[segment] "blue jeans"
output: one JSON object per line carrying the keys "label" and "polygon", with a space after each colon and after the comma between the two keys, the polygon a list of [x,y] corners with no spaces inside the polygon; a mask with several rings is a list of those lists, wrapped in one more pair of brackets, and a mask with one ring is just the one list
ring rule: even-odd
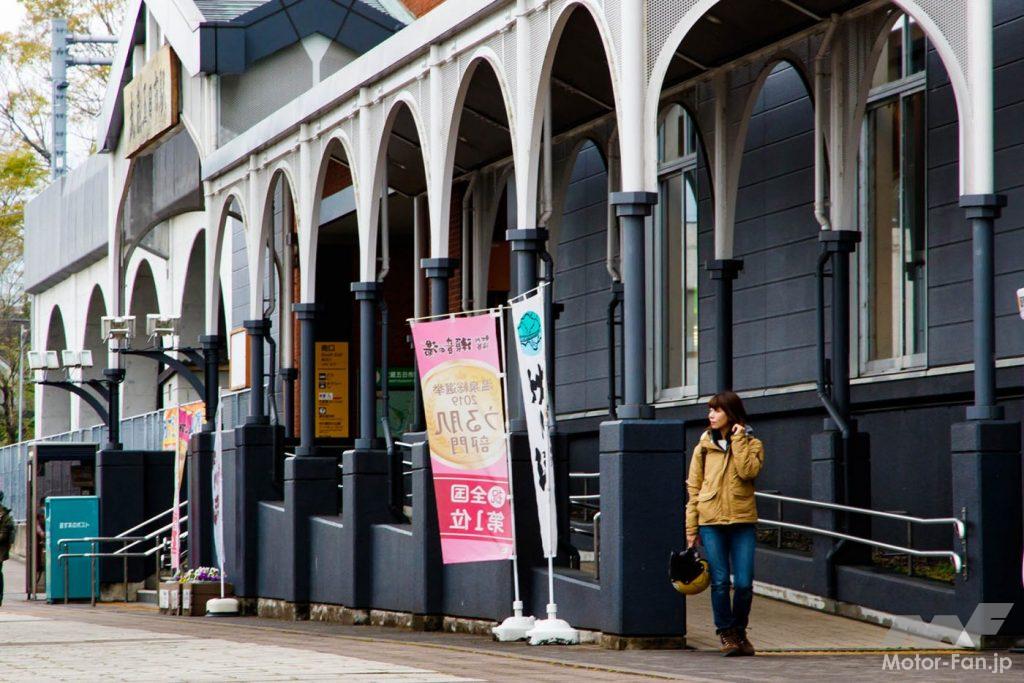
{"label": "blue jeans", "polygon": [[[753,596],[752,586],[756,537],[754,523],[706,525],[698,527],[705,557],[710,564],[712,605],[716,632],[731,628],[746,629]],[[734,579],[732,600],[730,600],[730,573]]]}

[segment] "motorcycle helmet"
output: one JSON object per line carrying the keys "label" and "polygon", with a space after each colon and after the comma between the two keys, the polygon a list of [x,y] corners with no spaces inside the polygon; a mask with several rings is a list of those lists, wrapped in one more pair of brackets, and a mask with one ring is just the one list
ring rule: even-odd
{"label": "motorcycle helmet", "polygon": [[681,552],[672,552],[670,556],[670,566],[669,577],[674,588],[682,594],[691,596],[699,594],[710,585],[709,563],[701,556],[697,548],[693,546]]}

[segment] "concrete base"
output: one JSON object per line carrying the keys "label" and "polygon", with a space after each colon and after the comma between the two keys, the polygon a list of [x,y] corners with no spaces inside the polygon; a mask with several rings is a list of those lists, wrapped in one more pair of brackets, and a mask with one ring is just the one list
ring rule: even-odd
{"label": "concrete base", "polygon": [[686,649],[686,637],[680,636],[647,637],[643,636],[626,636],[605,633],[600,635],[600,646],[605,649],[616,650],[650,650],[673,649]]}
{"label": "concrete base", "polygon": [[302,621],[309,620],[310,616],[309,604],[299,604],[277,599],[259,598],[257,604],[257,610],[256,615],[262,618],[276,619],[290,621]]}
{"label": "concrete base", "polygon": [[553,618],[549,618],[536,621],[535,625],[527,634],[529,644],[533,646],[542,645],[575,645],[580,643],[580,635],[578,631],[571,627],[569,623],[561,619]]}
{"label": "concrete base", "polygon": [[315,603],[310,605],[309,614],[310,620],[347,625],[365,625],[370,623],[370,614],[368,610],[359,610],[337,605]]}
{"label": "concrete base", "polygon": [[492,629],[493,638],[497,641],[502,642],[512,642],[526,639],[529,631],[534,628],[536,621],[535,617],[520,616],[509,616],[499,625]]}

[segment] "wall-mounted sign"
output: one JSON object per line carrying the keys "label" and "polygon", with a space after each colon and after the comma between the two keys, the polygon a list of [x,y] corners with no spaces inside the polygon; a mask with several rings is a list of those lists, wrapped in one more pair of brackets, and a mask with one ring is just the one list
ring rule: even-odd
{"label": "wall-mounted sign", "polygon": [[1020,317],[1024,320],[1024,288],[1019,288],[1016,293],[1017,301]]}
{"label": "wall-mounted sign", "polygon": [[349,434],[349,344],[345,342],[317,342],[316,347],[316,437],[347,438]]}
{"label": "wall-mounted sign", "polygon": [[176,126],[179,121],[179,61],[169,45],[164,45],[140,70],[123,89],[126,156],[135,156]]}
{"label": "wall-mounted sign", "polygon": [[236,328],[229,333],[228,347],[229,357],[229,390],[236,391],[248,388],[250,384],[248,353],[248,336],[245,328]]}

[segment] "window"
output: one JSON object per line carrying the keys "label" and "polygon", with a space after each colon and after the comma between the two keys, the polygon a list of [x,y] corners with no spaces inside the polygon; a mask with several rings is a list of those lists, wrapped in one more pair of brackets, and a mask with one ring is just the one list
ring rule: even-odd
{"label": "window", "polygon": [[884,45],[872,81],[862,136],[860,185],[864,238],[860,261],[860,304],[861,318],[860,353],[862,368],[868,372],[898,370],[926,364],[927,307],[925,157],[925,65],[926,45],[923,32],[914,20],[902,16],[894,25]]}
{"label": "window", "polygon": [[697,249],[697,203],[696,180],[697,140],[696,128],[682,106],[673,105],[662,116],[658,134],[659,200],[655,211],[653,250],[655,270],[654,288],[654,351],[656,399],[671,400],[696,391],[698,366],[697,279],[698,270]]}

